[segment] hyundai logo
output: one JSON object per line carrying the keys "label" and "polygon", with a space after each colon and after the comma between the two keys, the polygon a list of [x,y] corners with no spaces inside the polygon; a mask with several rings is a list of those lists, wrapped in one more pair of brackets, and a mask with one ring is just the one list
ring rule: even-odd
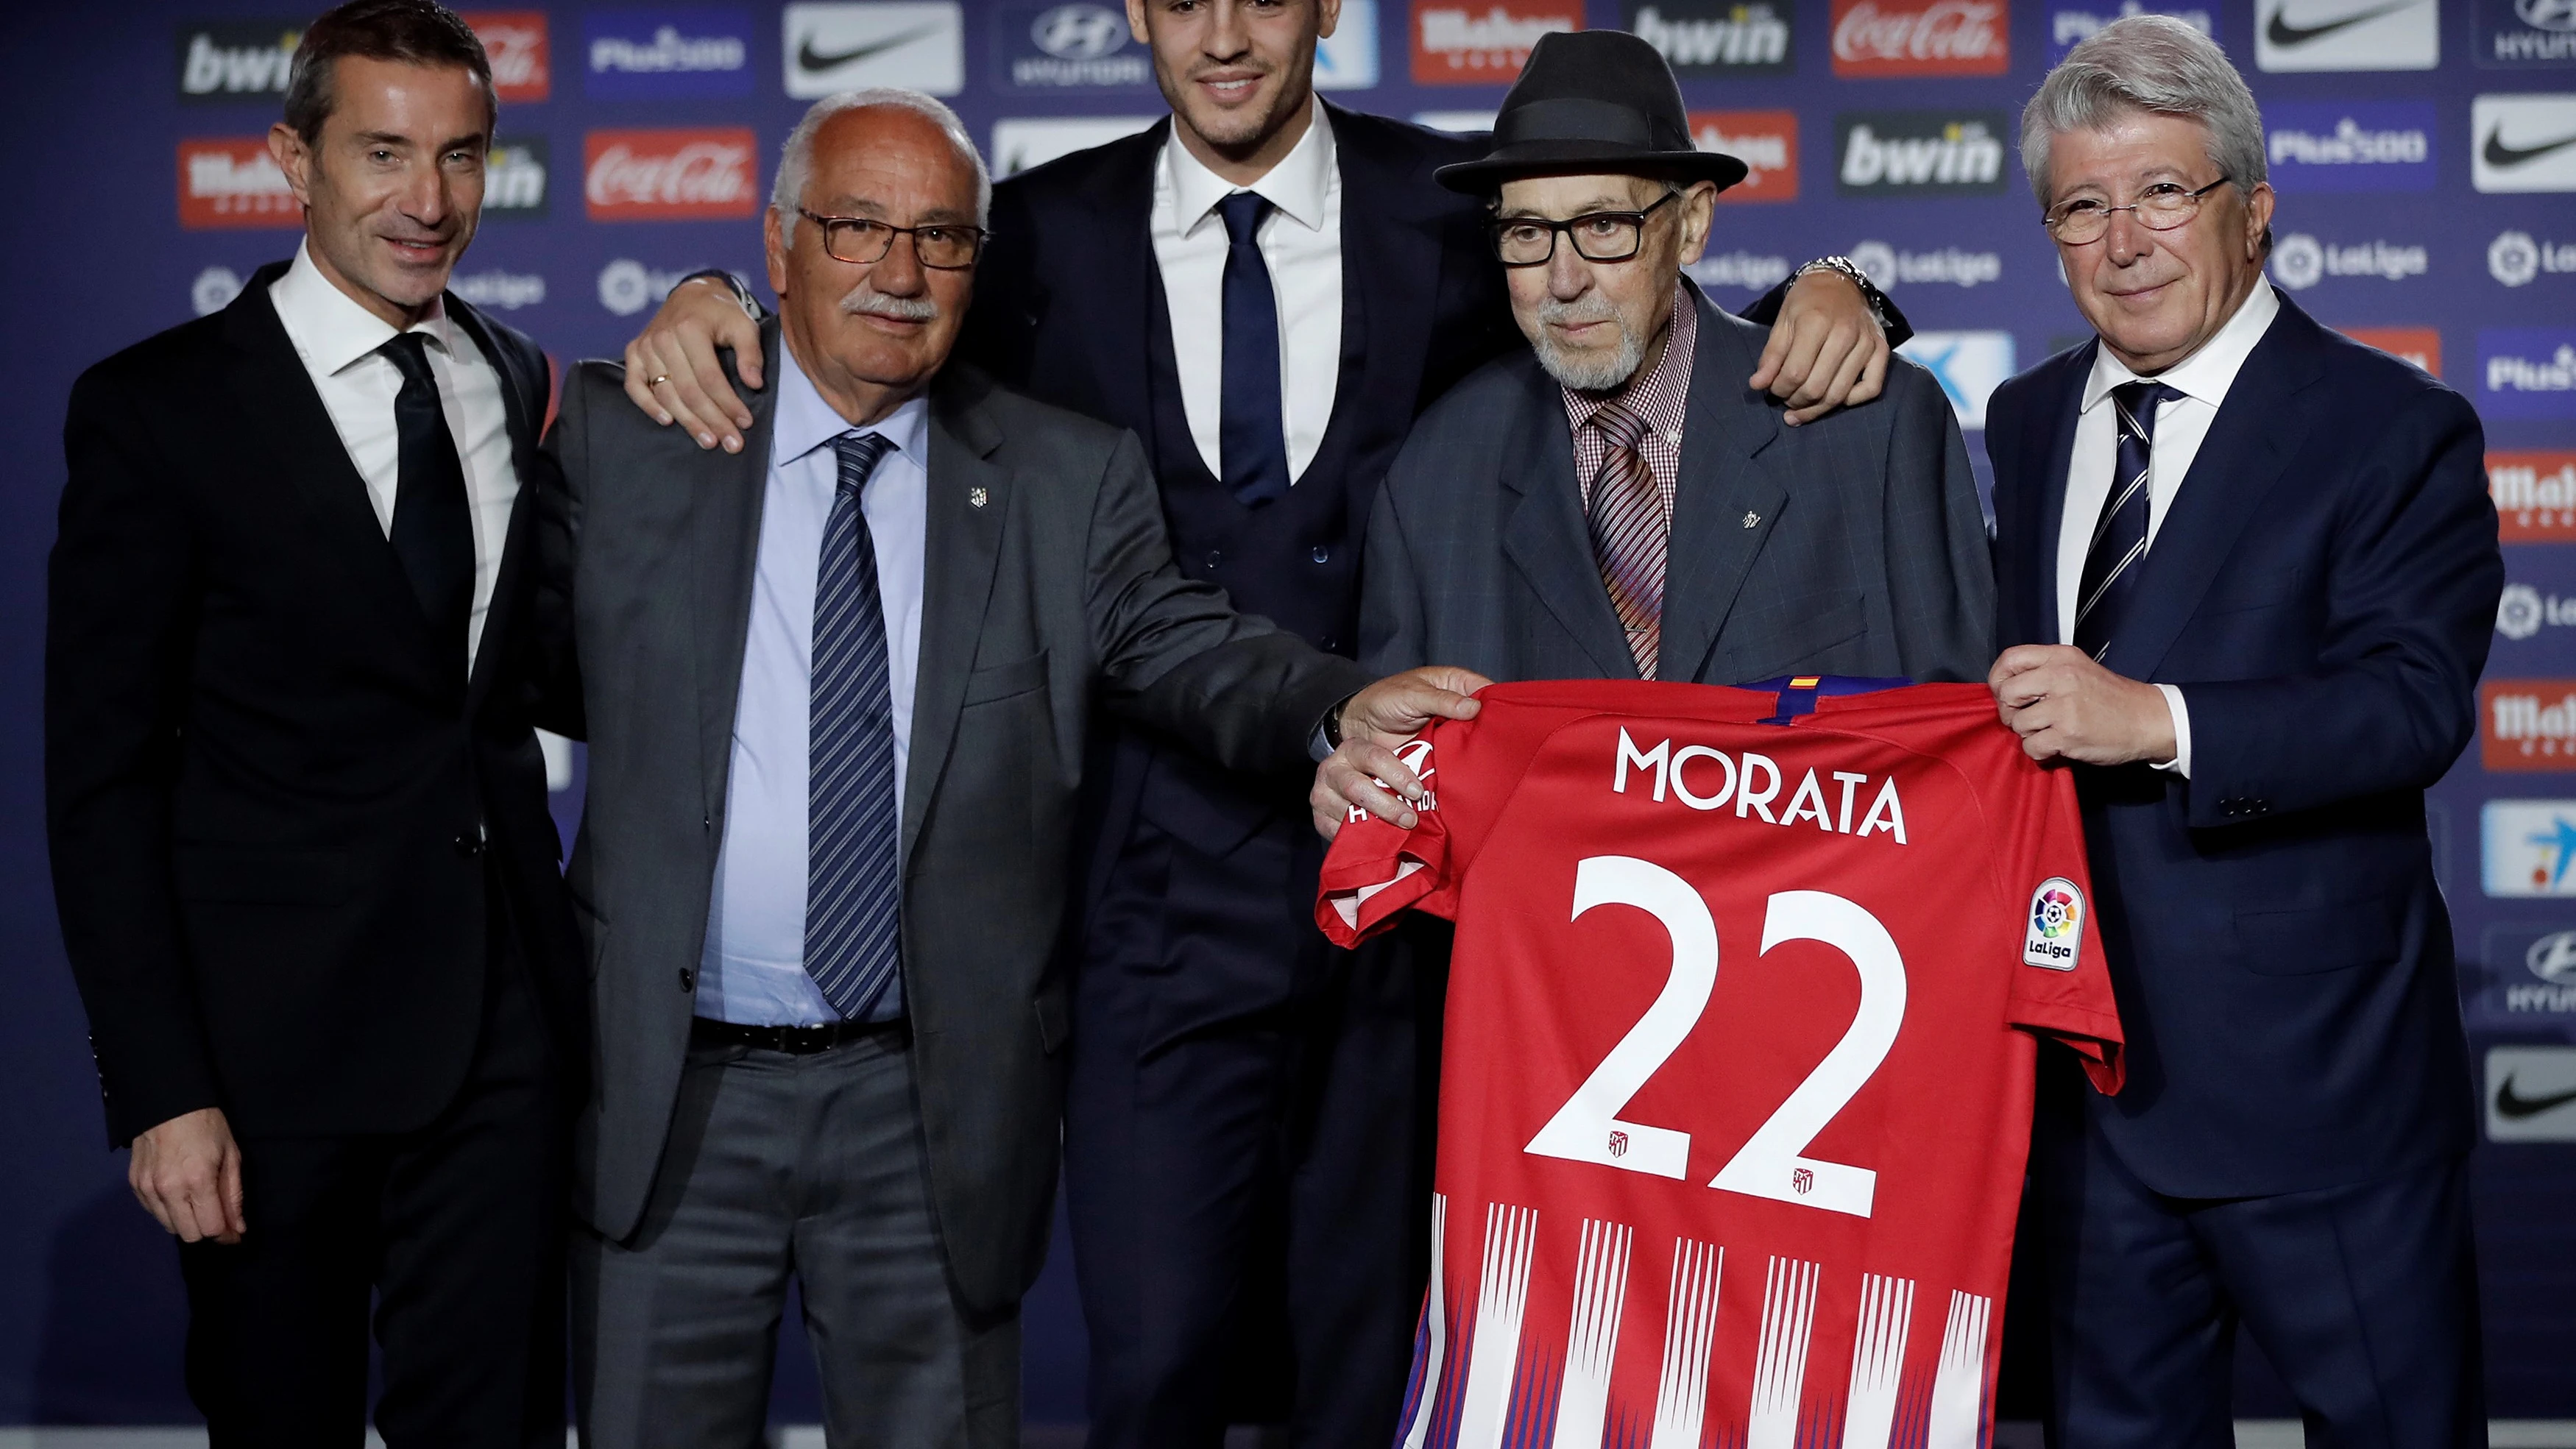
{"label": "hyundai logo", "polygon": [[2563,931],[2538,939],[2527,949],[2525,963],[2530,972],[2542,981],[2554,984],[2576,984],[2576,931]]}
{"label": "hyundai logo", "polygon": [[1088,60],[1107,56],[1122,48],[1128,37],[1125,16],[1107,8],[1087,3],[1062,4],[1040,14],[1031,25],[1031,38],[1037,46],[1051,56],[1068,60]]}
{"label": "hyundai logo", "polygon": [[2525,23],[2536,28],[2554,31],[2576,31],[2576,0],[2516,0],[2515,11]]}

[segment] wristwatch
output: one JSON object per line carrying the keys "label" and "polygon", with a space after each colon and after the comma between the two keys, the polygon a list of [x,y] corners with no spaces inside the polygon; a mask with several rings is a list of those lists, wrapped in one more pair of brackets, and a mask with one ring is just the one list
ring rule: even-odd
{"label": "wristwatch", "polygon": [[[733,294],[737,304],[749,319],[756,323],[766,321],[767,312],[739,277],[721,268],[705,268],[688,274],[675,283],[672,290],[701,278],[720,279]],[[1858,275],[1855,268],[1853,274]]]}
{"label": "wristwatch", "polygon": [[1814,259],[1799,267],[1793,275],[1793,280],[1818,270],[1829,270],[1846,276],[1856,284],[1870,307],[1874,319],[1884,331],[1888,320],[1882,304],[1883,295],[1861,267],[1847,256],[1829,255]]}

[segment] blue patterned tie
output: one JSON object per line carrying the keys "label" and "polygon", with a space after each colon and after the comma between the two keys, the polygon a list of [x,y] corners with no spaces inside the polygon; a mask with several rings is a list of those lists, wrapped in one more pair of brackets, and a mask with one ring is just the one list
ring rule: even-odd
{"label": "blue patterned tie", "polygon": [[1230,241],[1222,279],[1222,344],[1220,426],[1220,463],[1224,485],[1247,507],[1286,497],[1290,488],[1282,411],[1279,321],[1273,284],[1257,244],[1257,231],[1271,204],[1256,193],[1236,192],[1218,204]]}
{"label": "blue patterned tie", "polygon": [[870,531],[861,508],[862,489],[891,442],[880,434],[852,432],[835,439],[839,482],[823,536],[814,609],[810,698],[809,815],[809,888],[805,942],[805,969],[844,1019],[865,1019],[878,1005],[898,971],[899,840],[887,638]]}
{"label": "blue patterned tie", "polygon": [[2151,511],[2150,465],[2152,433],[2162,401],[2182,395],[2164,384],[2137,380],[2112,390],[2117,438],[2113,480],[2083,562],[2073,638],[2075,645],[2097,660],[2102,659],[2134,599],[2148,546]]}

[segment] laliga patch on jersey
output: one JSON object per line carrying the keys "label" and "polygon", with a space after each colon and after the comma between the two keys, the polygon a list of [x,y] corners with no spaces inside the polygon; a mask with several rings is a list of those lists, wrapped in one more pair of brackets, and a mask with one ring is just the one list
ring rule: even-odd
{"label": "laliga patch on jersey", "polygon": [[2085,907],[2082,891],[2070,880],[2052,876],[2034,891],[2022,958],[2026,965],[2071,972],[2076,967]]}

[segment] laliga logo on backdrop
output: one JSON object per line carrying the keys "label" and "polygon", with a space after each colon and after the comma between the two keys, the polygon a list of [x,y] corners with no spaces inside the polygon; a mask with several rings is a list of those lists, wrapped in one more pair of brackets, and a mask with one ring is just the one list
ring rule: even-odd
{"label": "laliga logo on backdrop", "polygon": [[2294,233],[2280,238],[2270,264],[2275,279],[2288,289],[2299,290],[2312,286],[2325,277],[2378,277],[2392,282],[2427,272],[2429,256],[2425,247],[2393,245],[2381,239],[2347,246],[2329,246],[2306,234]]}
{"label": "laliga logo on backdrop", "polygon": [[191,303],[195,316],[205,316],[221,310],[230,304],[239,294],[245,284],[240,276],[228,268],[219,265],[207,267],[199,273],[191,288]]}
{"label": "laliga logo on backdrop", "polygon": [[631,316],[657,304],[687,274],[679,271],[660,271],[647,268],[643,263],[629,259],[617,259],[603,267],[597,282],[597,295],[603,307],[618,317]]}
{"label": "laliga logo on backdrop", "polygon": [[1906,6],[1899,0],[1836,0],[1832,41],[1833,70],[1839,75],[2004,74],[2008,68],[2009,54],[2003,0],[1933,0],[1928,4]]}
{"label": "laliga logo on backdrop", "polygon": [[2498,234],[2490,245],[2487,256],[2490,273],[2499,283],[2512,288],[2527,285],[2545,272],[2552,275],[2576,273],[2576,243],[2562,243],[2539,240],[2527,232],[2511,230]]}

